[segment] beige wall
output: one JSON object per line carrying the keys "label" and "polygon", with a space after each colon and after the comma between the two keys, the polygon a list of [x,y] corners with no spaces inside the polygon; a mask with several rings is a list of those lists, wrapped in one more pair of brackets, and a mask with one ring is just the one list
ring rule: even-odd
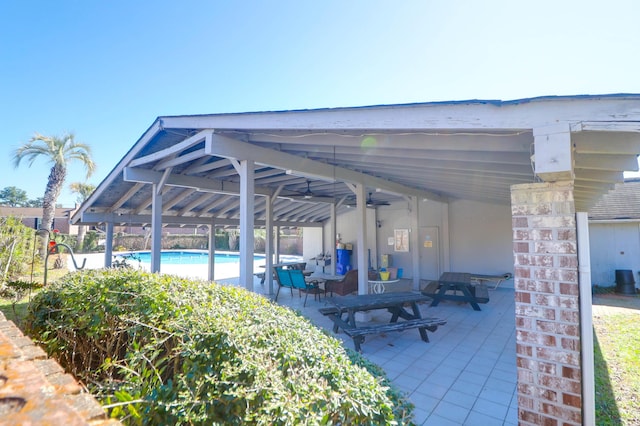
{"label": "beige wall", "polygon": [[[513,273],[513,244],[510,206],[460,200],[451,201],[448,210],[448,227],[442,203],[427,201],[419,201],[418,227],[437,227],[439,234],[440,270],[446,270],[444,263],[447,238],[450,245],[450,270],[454,271],[493,274]],[[368,245],[371,250],[372,267],[378,268],[382,254],[391,254],[393,266],[403,268],[405,278],[412,277],[413,265],[412,252],[416,247],[410,247],[410,252],[395,252],[394,247],[388,245],[388,238],[393,237],[395,229],[409,229],[414,232],[411,225],[411,210],[408,202],[398,202],[388,206],[380,206],[376,209],[367,209],[368,227]],[[341,234],[342,242],[355,244],[351,259],[352,265],[356,269],[357,237],[358,226],[355,211],[339,215],[337,222],[337,232]],[[324,251],[329,251],[336,236],[330,235],[328,223],[324,228]]]}
{"label": "beige wall", "polygon": [[513,273],[513,247],[511,205],[499,205],[462,200],[451,201],[449,206],[451,257],[451,271],[491,274]]}

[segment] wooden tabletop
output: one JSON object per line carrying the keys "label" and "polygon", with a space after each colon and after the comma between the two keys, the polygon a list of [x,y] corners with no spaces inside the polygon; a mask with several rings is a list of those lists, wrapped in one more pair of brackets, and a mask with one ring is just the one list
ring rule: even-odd
{"label": "wooden tabletop", "polygon": [[327,298],[327,302],[335,306],[342,311],[364,311],[378,309],[383,309],[392,306],[396,306],[405,304],[430,301],[431,297],[415,292],[391,292],[391,293],[356,295],[350,295],[338,297],[333,297]]}

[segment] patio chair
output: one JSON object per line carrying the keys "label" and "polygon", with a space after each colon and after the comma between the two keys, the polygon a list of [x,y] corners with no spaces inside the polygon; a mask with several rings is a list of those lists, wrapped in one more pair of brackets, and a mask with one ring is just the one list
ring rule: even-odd
{"label": "patio chair", "polygon": [[310,283],[306,281],[304,275],[302,271],[297,269],[288,270],[293,287],[299,290],[299,293],[304,291],[305,295],[305,299],[302,307],[306,307],[306,303],[309,293],[314,294],[314,301],[316,296],[320,299],[321,295],[323,291],[317,283]]}
{"label": "patio chair", "polygon": [[358,291],[358,269],[353,269],[355,270],[348,271],[342,280],[327,280],[325,284],[325,292],[330,292],[332,297],[334,292],[342,296]]}
{"label": "patio chair", "polygon": [[293,295],[293,284],[288,270],[284,269],[280,267],[275,268],[275,277],[278,287],[275,299],[276,303],[281,288],[286,287],[290,288],[292,297]]}

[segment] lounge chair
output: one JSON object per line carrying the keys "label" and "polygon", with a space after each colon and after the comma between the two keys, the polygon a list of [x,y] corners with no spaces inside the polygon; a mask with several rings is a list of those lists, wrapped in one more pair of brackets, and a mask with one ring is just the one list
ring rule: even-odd
{"label": "lounge chair", "polygon": [[278,287],[275,299],[276,303],[281,287],[287,287],[291,289],[291,294],[293,297],[293,285],[289,271],[280,267],[275,268],[275,276]]}
{"label": "lounge chair", "polygon": [[305,295],[305,299],[303,305],[306,306],[306,302],[309,294],[310,293],[314,294],[314,300],[316,295],[320,298],[323,291],[317,283],[310,283],[306,281],[304,275],[302,271],[298,269],[290,269],[288,271],[293,287],[299,290],[299,293],[304,291]]}
{"label": "lounge chair", "polygon": [[327,280],[325,283],[325,292],[329,292],[332,297],[334,292],[340,295],[346,295],[358,291],[358,269],[353,269],[355,270],[348,271],[342,280]]}

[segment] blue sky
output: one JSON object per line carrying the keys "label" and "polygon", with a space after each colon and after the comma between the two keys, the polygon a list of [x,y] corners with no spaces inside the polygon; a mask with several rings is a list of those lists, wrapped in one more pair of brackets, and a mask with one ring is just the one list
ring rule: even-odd
{"label": "blue sky", "polygon": [[[42,161],[13,168],[12,152],[36,132],[54,136],[72,130],[78,139],[91,145],[98,169],[89,182],[98,185],[158,116],[336,107],[472,99],[513,99],[550,95],[640,93],[640,24],[640,2],[629,0],[592,1],[402,0],[243,1],[203,0],[137,2],[116,0],[87,2],[62,0],[54,1],[1,1],[0,10],[0,122],[2,127],[0,189],[12,185],[26,190],[32,199],[43,195],[50,166]],[[71,166],[67,183],[85,180],[81,168]],[[65,189],[58,202],[71,206],[76,198]]]}

